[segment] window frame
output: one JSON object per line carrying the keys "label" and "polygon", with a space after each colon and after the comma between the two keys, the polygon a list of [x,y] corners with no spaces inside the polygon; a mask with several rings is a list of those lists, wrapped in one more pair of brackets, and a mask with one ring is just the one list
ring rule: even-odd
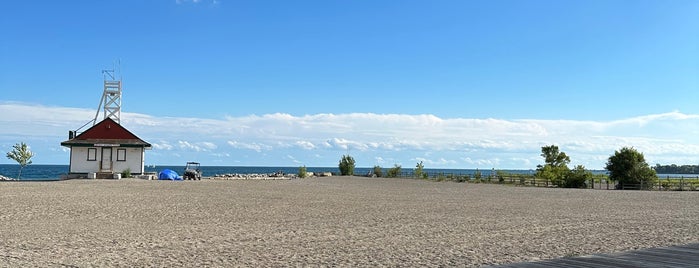
{"label": "window frame", "polygon": [[[116,161],[121,162],[125,162],[127,158],[127,156],[126,149],[117,149],[117,157]],[[122,157],[123,155],[123,159]]]}
{"label": "window frame", "polygon": [[87,151],[87,161],[97,161],[97,157],[96,152],[97,154],[97,148],[88,148]]}

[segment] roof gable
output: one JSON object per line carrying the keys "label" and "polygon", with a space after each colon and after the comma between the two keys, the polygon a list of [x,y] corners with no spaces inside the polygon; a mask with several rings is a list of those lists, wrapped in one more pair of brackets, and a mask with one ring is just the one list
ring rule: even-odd
{"label": "roof gable", "polygon": [[77,140],[100,139],[111,139],[134,140],[141,140],[138,137],[119,124],[114,121],[110,118],[107,118],[100,122],[83,132],[79,135],[74,138]]}
{"label": "roof gable", "polygon": [[130,147],[143,147],[150,148],[152,145],[142,140],[122,126],[109,118],[107,118],[93,126],[72,139],[61,143],[62,146],[97,146],[97,144],[106,144]]}

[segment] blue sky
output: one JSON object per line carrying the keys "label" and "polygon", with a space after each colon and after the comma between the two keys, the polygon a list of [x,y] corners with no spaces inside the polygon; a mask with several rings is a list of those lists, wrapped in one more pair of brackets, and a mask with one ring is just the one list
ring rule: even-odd
{"label": "blue sky", "polygon": [[[26,141],[37,153],[35,163],[68,164],[68,153],[60,145],[69,129],[75,129],[93,117],[101,95],[102,71],[119,59],[124,83],[122,124],[156,147],[147,153],[147,164],[180,164],[193,159],[212,165],[335,166],[341,155],[349,151],[361,166],[401,164],[410,167],[423,160],[427,167],[478,168],[533,168],[541,162],[540,146],[555,143],[571,156],[572,163],[600,169],[609,155],[622,146],[635,146],[653,163],[698,164],[699,156],[699,3],[695,1],[295,1],[165,0],[155,1],[8,1],[0,4],[0,150],[7,151],[15,142]],[[3,157],[0,163],[13,163]]]}

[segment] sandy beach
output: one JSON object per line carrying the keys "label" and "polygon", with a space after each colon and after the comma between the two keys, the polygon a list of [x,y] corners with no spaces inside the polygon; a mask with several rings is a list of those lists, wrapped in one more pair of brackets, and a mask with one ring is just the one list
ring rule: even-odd
{"label": "sandy beach", "polygon": [[353,177],[330,177],[274,181],[252,180],[150,181],[133,179],[111,180],[74,180],[54,182],[0,182],[1,221],[4,227],[0,235],[0,266],[74,266],[81,267],[104,266],[384,266],[478,266],[619,251],[699,242],[699,193],[691,192],[625,191],[558,189],[426,181],[409,179],[376,179]]}

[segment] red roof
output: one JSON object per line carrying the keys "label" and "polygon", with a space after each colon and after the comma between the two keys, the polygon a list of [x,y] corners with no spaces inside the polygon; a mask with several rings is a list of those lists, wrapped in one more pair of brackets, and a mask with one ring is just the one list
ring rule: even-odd
{"label": "red roof", "polygon": [[117,144],[121,146],[150,147],[152,145],[142,140],[122,126],[114,121],[110,118],[107,118],[100,122],[68,141],[61,142],[61,146],[95,146],[95,144]]}

